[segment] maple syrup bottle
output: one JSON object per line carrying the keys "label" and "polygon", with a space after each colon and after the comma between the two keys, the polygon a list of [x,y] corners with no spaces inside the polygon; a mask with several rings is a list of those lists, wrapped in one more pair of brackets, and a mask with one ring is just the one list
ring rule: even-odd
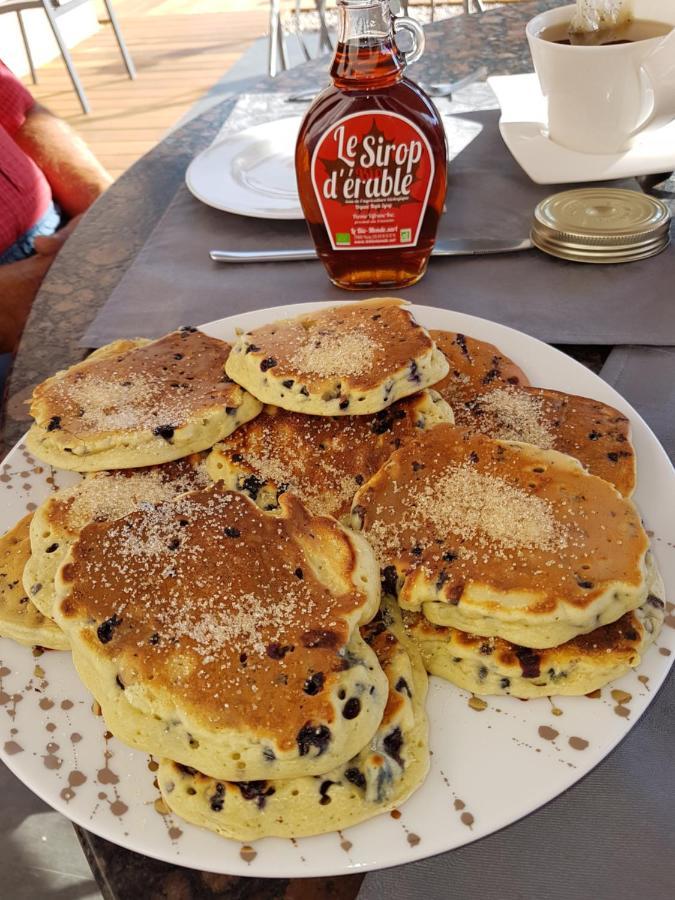
{"label": "maple syrup bottle", "polygon": [[[300,201],[318,254],[334,284],[347,289],[400,288],[416,283],[424,274],[433,245],[446,193],[447,163],[446,138],[440,116],[430,99],[415,83],[404,77],[405,66],[420,57],[424,44],[423,30],[413,19],[392,16],[389,0],[339,0],[339,38],[330,73],[334,83],[318,96],[306,114],[297,140],[295,161]],[[413,50],[402,53],[396,45],[395,32],[407,30],[413,37]]]}

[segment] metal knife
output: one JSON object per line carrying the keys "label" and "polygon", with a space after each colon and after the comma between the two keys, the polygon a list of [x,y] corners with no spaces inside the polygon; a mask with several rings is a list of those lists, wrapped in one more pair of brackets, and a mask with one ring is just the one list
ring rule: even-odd
{"label": "metal knife", "polygon": [[[437,241],[432,252],[432,256],[457,256],[494,254],[526,250],[532,248],[532,241],[528,238],[515,241],[505,241],[498,239],[458,239]],[[248,263],[314,260],[318,258],[315,249],[307,247],[302,249],[257,251],[233,251],[211,250],[209,254],[212,261],[220,263]]]}

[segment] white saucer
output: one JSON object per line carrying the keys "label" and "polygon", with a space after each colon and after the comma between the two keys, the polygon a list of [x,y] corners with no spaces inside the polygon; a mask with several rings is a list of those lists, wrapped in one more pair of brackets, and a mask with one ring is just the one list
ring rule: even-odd
{"label": "white saucer", "polygon": [[224,211],[258,218],[279,219],[303,219],[296,184],[294,157],[295,143],[301,120],[301,116],[291,116],[251,127],[218,140],[193,160],[186,171],[186,185],[193,195],[206,204]]}
{"label": "white saucer", "polygon": [[673,171],[675,167],[675,121],[654,131],[647,130],[637,138],[632,149],[621,154],[587,154],[568,149],[552,141],[547,135],[547,108],[535,73],[521,75],[492,77],[487,80],[496,95],[501,108],[500,131],[503,139],[515,159],[533,181],[541,184],[598,181]]}

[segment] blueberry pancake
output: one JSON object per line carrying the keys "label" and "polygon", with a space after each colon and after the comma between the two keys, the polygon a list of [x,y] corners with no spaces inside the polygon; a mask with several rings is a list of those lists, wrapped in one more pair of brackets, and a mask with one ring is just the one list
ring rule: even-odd
{"label": "blueberry pancake", "polygon": [[13,528],[0,538],[0,636],[10,638],[22,644],[32,646],[36,645],[55,650],[68,649],[68,639],[58,626],[39,611],[24,590],[21,577],[24,566],[30,554],[29,528],[32,517],[32,512],[19,521]]}
{"label": "blueberry pancake", "polygon": [[260,415],[214,447],[207,461],[208,472],[213,480],[222,480],[229,489],[243,491],[265,509],[276,507],[279,494],[289,490],[296,494],[312,513],[330,515],[339,518],[349,513],[352,499],[357,489],[377,471],[393,451],[417,434],[442,422],[453,422],[452,410],[437,393],[427,390],[399,401],[386,409],[370,416],[330,417],[307,416],[267,405]]}
{"label": "blueberry pancake", "polygon": [[98,351],[84,361],[49,378],[34,390],[30,409],[35,422],[27,434],[27,446],[38,458],[61,468],[83,472],[146,466],[174,460],[206,449],[258,414],[262,405],[224,375],[223,366],[231,346],[189,327],[154,341],[118,342]]}
{"label": "blueberry pancake", "polygon": [[507,386],[526,386],[530,383],[524,372],[495,346],[460,333],[435,330],[430,330],[430,335],[449,362],[449,373],[434,387],[454,409],[496,388]]}
{"label": "blueberry pancake", "polygon": [[[267,513],[242,494],[217,485],[153,506],[147,506],[116,521],[90,524],[83,530],[57,575],[55,617],[70,638],[76,669],[102,708],[108,728],[124,742],[158,756],[165,756],[217,778],[254,780],[323,773],[348,760],[370,740],[381,719],[387,697],[387,682],[374,653],[357,631],[377,612],[380,590],[377,565],[367,542],[327,517],[313,517],[294,495],[283,495],[278,509]],[[140,713],[133,720],[126,714],[129,703]]]}
{"label": "blueberry pancake", "polygon": [[394,604],[384,607],[376,619],[362,630],[362,635],[375,652],[388,680],[389,696],[382,720],[375,735],[361,751],[346,763],[321,776],[306,776],[285,780],[222,782],[165,759],[161,761],[157,777],[166,804],[185,819],[230,838],[247,841],[267,836],[300,837],[346,828],[398,806],[423,782],[429,767],[427,724],[424,705],[427,688],[427,678],[418,652],[401,627],[399,610]]}
{"label": "blueberry pancake", "polygon": [[600,626],[587,634],[578,636],[559,646],[540,650],[522,647],[497,638],[487,638],[445,627],[433,625],[420,613],[404,613],[406,626],[420,651],[428,671],[478,695],[502,694],[526,699],[550,695],[583,695],[602,687],[639,665],[645,652],[656,638],[664,621],[665,611],[663,583],[650,553],[648,559],[648,596],[642,606],[609,624]]}
{"label": "blueberry pancake", "polygon": [[497,636],[531,648],[553,647],[610,622],[642,605],[647,595],[645,557],[649,543],[636,508],[607,482],[586,472],[579,462],[556,451],[539,449],[530,444],[498,441],[442,423],[401,448],[355,496],[352,511],[352,526],[361,528],[377,553],[387,591],[395,592],[403,609],[422,610],[429,621],[488,637]]}
{"label": "blueberry pancake", "polygon": [[548,389],[529,387],[516,387],[508,385],[490,389],[453,407],[457,424],[497,439],[532,443],[544,449],[554,449],[578,459],[588,471],[612,483],[622,495],[629,497],[634,490],[636,478],[634,451],[629,439],[629,421],[624,415],[612,407],[598,401]]}
{"label": "blueberry pancake", "polygon": [[448,372],[448,363],[425,329],[416,322],[401,300],[376,298],[368,301],[348,304],[274,322],[240,335],[226,363],[226,373],[261,401],[295,412],[329,416],[349,416],[377,413],[399,400],[439,381]]}
{"label": "blueberry pancake", "polygon": [[111,521],[132,512],[142,504],[155,504],[211,483],[204,466],[204,454],[194,454],[184,459],[151,467],[98,472],[88,474],[75,486],[57,491],[35,511],[30,528],[30,556],[23,573],[23,587],[39,610],[46,616],[52,617],[55,598],[54,587],[56,572],[82,529],[90,523]]}

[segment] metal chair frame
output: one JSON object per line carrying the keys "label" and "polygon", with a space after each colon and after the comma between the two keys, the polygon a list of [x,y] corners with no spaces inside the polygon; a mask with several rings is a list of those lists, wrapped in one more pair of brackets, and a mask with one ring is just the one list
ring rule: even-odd
{"label": "metal chair frame", "polygon": [[[75,91],[78,97],[83,113],[89,114],[90,106],[69,52],[61,33],[58,23],[59,16],[91,0],[68,0],[62,3],[57,0],[0,0],[0,15],[12,12],[16,13],[33,82],[37,84],[37,76],[22,15],[24,11],[37,8],[44,11]],[[136,71],[126,46],[114,11],[110,0],[103,0],[129,79],[135,79]]]}
{"label": "metal chair frame", "polygon": [[[269,36],[268,41],[268,71],[270,76],[275,77],[279,72],[288,69],[288,54],[281,19],[281,0],[270,0]],[[314,0],[319,17],[319,53],[324,49],[330,51],[333,47],[325,17],[326,0]],[[311,56],[300,27],[300,9],[302,0],[295,0],[294,16],[296,25],[295,33],[305,59],[309,60]],[[483,0],[462,0],[464,14],[470,14],[484,11]],[[405,15],[409,15],[409,5],[408,0],[402,0],[402,7]],[[434,22],[435,0],[430,0],[431,12],[431,21]]]}

